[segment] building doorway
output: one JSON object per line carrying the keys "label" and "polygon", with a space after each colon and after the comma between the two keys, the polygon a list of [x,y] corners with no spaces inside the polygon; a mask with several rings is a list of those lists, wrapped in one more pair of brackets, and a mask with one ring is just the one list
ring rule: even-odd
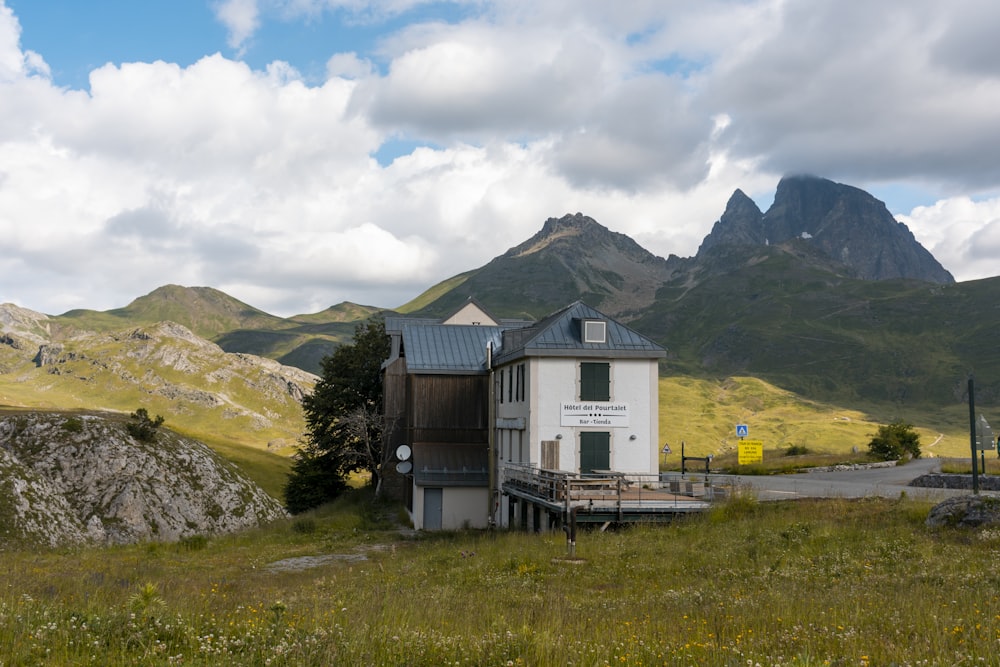
{"label": "building doorway", "polygon": [[590,474],[597,470],[610,470],[610,432],[582,432],[580,436],[580,474]]}
{"label": "building doorway", "polygon": [[423,530],[440,530],[442,526],[443,502],[443,488],[424,488]]}

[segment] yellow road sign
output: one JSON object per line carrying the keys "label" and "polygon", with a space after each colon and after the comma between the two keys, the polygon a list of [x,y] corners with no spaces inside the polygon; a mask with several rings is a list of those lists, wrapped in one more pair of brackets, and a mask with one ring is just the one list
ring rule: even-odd
{"label": "yellow road sign", "polygon": [[763,460],[763,442],[759,440],[741,440],[738,445],[738,464],[741,465],[756,463],[761,463]]}

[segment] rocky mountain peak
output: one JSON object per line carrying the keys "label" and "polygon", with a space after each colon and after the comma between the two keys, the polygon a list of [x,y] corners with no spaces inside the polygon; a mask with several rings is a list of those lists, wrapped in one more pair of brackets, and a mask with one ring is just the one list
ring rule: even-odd
{"label": "rocky mountain peak", "polygon": [[525,242],[509,250],[503,257],[508,258],[523,257],[546,250],[558,253],[568,253],[572,256],[598,257],[609,250],[617,254],[624,254],[633,260],[642,262],[659,259],[641,247],[627,235],[612,231],[592,218],[579,212],[545,220],[541,230]]}
{"label": "rocky mountain peak", "polygon": [[753,201],[737,190],[729,201],[726,212],[703,243],[698,252],[722,246],[771,244],[777,245],[803,241],[845,267],[850,274],[865,280],[908,278],[937,283],[953,283],[954,279],[916,239],[906,226],[895,220],[882,202],[861,189],[812,176],[797,175],[784,177],[778,184],[773,203],[762,216]]}
{"label": "rocky mountain peak", "polygon": [[560,218],[550,218],[545,221],[541,230],[525,242],[509,250],[505,255],[511,257],[521,257],[539,252],[562,242],[584,235],[595,235],[610,234],[611,232],[591,218],[580,213],[574,215],[568,214]]}
{"label": "rocky mountain peak", "polygon": [[704,240],[699,250],[699,254],[714,247],[724,245],[760,245],[766,242],[764,237],[762,224],[763,214],[754,201],[738,188],[729,199],[725,211],[710,233]]}

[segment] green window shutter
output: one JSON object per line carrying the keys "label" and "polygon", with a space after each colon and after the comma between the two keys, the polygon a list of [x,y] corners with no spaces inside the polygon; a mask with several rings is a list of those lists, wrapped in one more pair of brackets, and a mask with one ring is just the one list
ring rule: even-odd
{"label": "green window shutter", "polygon": [[580,400],[610,401],[610,363],[581,362],[580,367],[581,380],[580,391]]}

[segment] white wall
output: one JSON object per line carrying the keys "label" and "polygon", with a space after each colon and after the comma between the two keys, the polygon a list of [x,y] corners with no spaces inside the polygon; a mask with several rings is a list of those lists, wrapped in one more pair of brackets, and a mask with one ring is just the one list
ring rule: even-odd
{"label": "white wall", "polygon": [[579,471],[579,432],[586,430],[611,432],[611,468],[620,472],[655,473],[658,469],[658,381],[656,360],[642,359],[611,359],[611,401],[628,404],[630,424],[626,427],[590,428],[564,426],[560,424],[562,402],[578,402],[579,359],[532,358],[528,374],[529,399],[535,397],[529,416],[528,436],[531,448],[531,460],[534,464],[540,460],[540,441],[554,439],[560,434],[560,470]]}

